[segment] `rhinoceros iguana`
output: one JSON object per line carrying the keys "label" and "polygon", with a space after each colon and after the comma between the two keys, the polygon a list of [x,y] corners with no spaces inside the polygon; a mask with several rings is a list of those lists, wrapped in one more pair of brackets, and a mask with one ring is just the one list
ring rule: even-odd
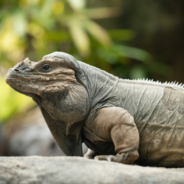
{"label": "rhinoceros iguana", "polygon": [[56,141],[65,154],[71,156],[82,156],[82,141],[88,146],[89,150],[85,156],[87,158],[94,158],[98,160],[105,160],[129,164],[136,163],[144,165],[150,165],[172,167],[180,167],[184,166],[184,91],[183,86],[170,83],[163,83],[146,80],[127,80],[121,79],[97,68],[76,60],[75,58],[68,54],[61,52],[55,52],[45,56],[38,62],[32,62],[27,58],[8,71],[6,81],[12,88],[21,93],[31,97],[39,106],[49,128]]}

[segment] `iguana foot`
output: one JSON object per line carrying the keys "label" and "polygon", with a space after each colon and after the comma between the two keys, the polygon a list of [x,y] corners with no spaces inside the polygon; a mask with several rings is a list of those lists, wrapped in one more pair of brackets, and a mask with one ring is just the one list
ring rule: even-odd
{"label": "iguana foot", "polygon": [[89,148],[87,152],[84,156],[84,158],[90,159],[94,159],[95,155],[96,157],[96,152],[90,149]]}
{"label": "iguana foot", "polygon": [[127,164],[131,164],[140,157],[139,156],[139,155],[137,151],[133,151],[135,152],[121,153],[123,154],[111,155],[103,155],[95,156],[95,158],[93,159],[98,160],[105,160],[115,162]]}

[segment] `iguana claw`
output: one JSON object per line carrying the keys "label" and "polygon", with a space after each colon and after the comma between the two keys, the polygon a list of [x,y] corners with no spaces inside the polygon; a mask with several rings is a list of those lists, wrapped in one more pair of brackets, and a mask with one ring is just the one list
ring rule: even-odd
{"label": "iguana claw", "polygon": [[127,153],[123,153],[119,155],[101,155],[95,156],[95,158],[93,159],[98,160],[105,160],[110,162],[114,162],[127,164],[131,164],[136,160],[137,160],[139,156],[138,153],[138,152],[131,152]]}

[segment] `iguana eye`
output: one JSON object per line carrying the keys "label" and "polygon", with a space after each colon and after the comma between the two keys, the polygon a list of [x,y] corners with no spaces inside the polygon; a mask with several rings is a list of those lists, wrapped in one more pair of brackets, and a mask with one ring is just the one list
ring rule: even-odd
{"label": "iguana eye", "polygon": [[50,65],[46,64],[45,63],[42,67],[43,72],[44,71],[48,71],[46,72],[50,71],[51,67]]}

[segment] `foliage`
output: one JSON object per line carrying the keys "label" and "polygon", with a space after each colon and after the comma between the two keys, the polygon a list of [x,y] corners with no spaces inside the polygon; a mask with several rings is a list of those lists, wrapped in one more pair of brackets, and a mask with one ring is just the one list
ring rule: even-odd
{"label": "foliage", "polygon": [[[107,71],[125,78],[139,78],[146,77],[149,70],[154,65],[151,56],[146,51],[126,45],[128,41],[133,39],[135,34],[132,30],[107,30],[94,21],[98,19],[110,18],[119,16],[121,12],[121,8],[117,7],[87,8],[85,0],[30,0],[13,0],[10,2],[3,0],[0,1],[1,10],[0,13],[0,52],[0,71],[8,68],[14,65],[22,60],[26,57],[30,57],[31,60],[39,60],[42,56],[55,51],[63,51],[71,54],[78,59],[101,68]],[[3,82],[1,77],[0,83],[1,89],[0,94],[1,100],[0,98],[1,107],[5,108],[0,110],[0,118],[5,120],[19,110],[29,105],[27,97],[20,95],[16,92],[11,91],[9,87]],[[160,73],[165,74],[161,70]]]}
{"label": "foliage", "polygon": [[[92,20],[93,18],[98,19],[118,16],[121,10],[116,7],[112,8],[100,8],[86,9],[84,0],[78,0],[74,1],[70,0],[65,1],[51,0],[46,1],[40,0],[20,0],[18,1],[14,1],[10,4],[5,1],[1,1],[1,6],[7,7],[0,12],[1,21],[0,40],[1,38],[0,47],[1,51],[0,60],[5,67],[8,67],[28,56],[35,60],[39,59],[44,55],[57,50],[66,51],[87,62],[91,62],[91,56],[94,55],[93,49],[97,50],[102,49],[110,50],[114,47],[113,38],[116,40],[127,40],[132,39],[134,33],[130,30],[111,30],[109,32]],[[126,48],[125,52],[121,54],[124,57],[131,57],[134,53],[130,48]],[[98,52],[96,52],[97,55],[95,59],[99,57]],[[121,48],[117,48],[118,51]]]}
{"label": "foliage", "polygon": [[0,85],[2,90],[0,90],[0,102],[1,106],[0,111],[0,118],[3,122],[9,118],[11,116],[15,115],[15,114],[24,110],[30,105],[33,105],[33,101],[29,98],[16,92],[12,89],[5,83],[5,79],[4,78],[0,78]]}

